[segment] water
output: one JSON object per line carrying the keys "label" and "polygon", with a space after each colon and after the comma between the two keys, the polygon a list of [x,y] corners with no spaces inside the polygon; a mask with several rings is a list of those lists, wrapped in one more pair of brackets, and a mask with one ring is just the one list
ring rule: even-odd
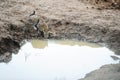
{"label": "water", "polygon": [[[114,60],[109,56],[116,56],[114,53],[105,47],[100,46],[95,44],[85,42],[66,40],[48,40],[43,41],[37,40],[32,40],[31,42],[27,42],[26,44],[22,46],[17,55],[12,55],[12,60],[7,64],[1,63],[0,66],[0,80],[77,80],[84,77],[85,75],[86,74],[94,70],[99,69],[102,65],[114,63],[118,63],[119,62]],[[117,57],[119,57],[118,55]]]}

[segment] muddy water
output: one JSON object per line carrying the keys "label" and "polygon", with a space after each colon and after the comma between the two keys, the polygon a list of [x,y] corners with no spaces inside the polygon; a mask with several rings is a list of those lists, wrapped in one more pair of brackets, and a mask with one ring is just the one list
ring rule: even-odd
{"label": "muddy water", "polygon": [[[113,52],[105,47],[100,46],[96,44],[91,43],[83,42],[72,40],[46,40],[42,41],[38,40],[33,40],[29,42],[22,46],[17,55],[12,55],[12,60],[7,64],[1,63],[0,66],[0,80],[77,80],[85,76],[85,74],[86,74],[92,71],[101,67],[102,65],[114,63],[118,63],[118,60],[114,60],[110,57],[112,56],[116,56]],[[117,57],[119,57],[118,55]]]}

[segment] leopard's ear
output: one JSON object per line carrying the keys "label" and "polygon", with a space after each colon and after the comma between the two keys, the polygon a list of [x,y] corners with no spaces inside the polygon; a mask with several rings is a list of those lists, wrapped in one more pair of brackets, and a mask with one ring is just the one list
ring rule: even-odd
{"label": "leopard's ear", "polygon": [[32,11],[34,12],[30,14],[29,17],[35,15],[35,11]]}

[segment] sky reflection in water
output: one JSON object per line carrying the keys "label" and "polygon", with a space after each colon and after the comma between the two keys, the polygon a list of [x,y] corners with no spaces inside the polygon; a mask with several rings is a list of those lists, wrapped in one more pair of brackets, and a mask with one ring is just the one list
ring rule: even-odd
{"label": "sky reflection in water", "polygon": [[85,76],[85,74],[90,72],[101,67],[102,65],[114,63],[118,63],[118,61],[114,61],[110,56],[115,54],[111,51],[105,47],[102,47],[98,45],[90,43],[77,41],[65,40],[48,40],[43,41],[37,40],[32,40],[31,42],[27,42],[26,44],[22,46],[17,55],[13,55],[12,61],[11,62],[7,64],[1,63],[0,66],[0,80],[77,80]]}

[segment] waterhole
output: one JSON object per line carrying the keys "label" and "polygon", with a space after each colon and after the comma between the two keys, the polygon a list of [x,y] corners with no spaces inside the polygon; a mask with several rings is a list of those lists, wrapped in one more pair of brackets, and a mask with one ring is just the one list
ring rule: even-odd
{"label": "waterhole", "polygon": [[[29,41],[24,44],[16,55],[14,54],[12,55],[12,59],[8,64],[2,63],[0,63],[0,80],[77,80],[84,77],[86,74],[94,70],[99,69],[102,65],[118,63],[119,61],[120,60],[115,60],[110,56],[116,56],[112,51],[105,47],[92,43],[85,42],[72,40],[33,40]],[[119,57],[119,56],[116,57],[120,58]]]}

